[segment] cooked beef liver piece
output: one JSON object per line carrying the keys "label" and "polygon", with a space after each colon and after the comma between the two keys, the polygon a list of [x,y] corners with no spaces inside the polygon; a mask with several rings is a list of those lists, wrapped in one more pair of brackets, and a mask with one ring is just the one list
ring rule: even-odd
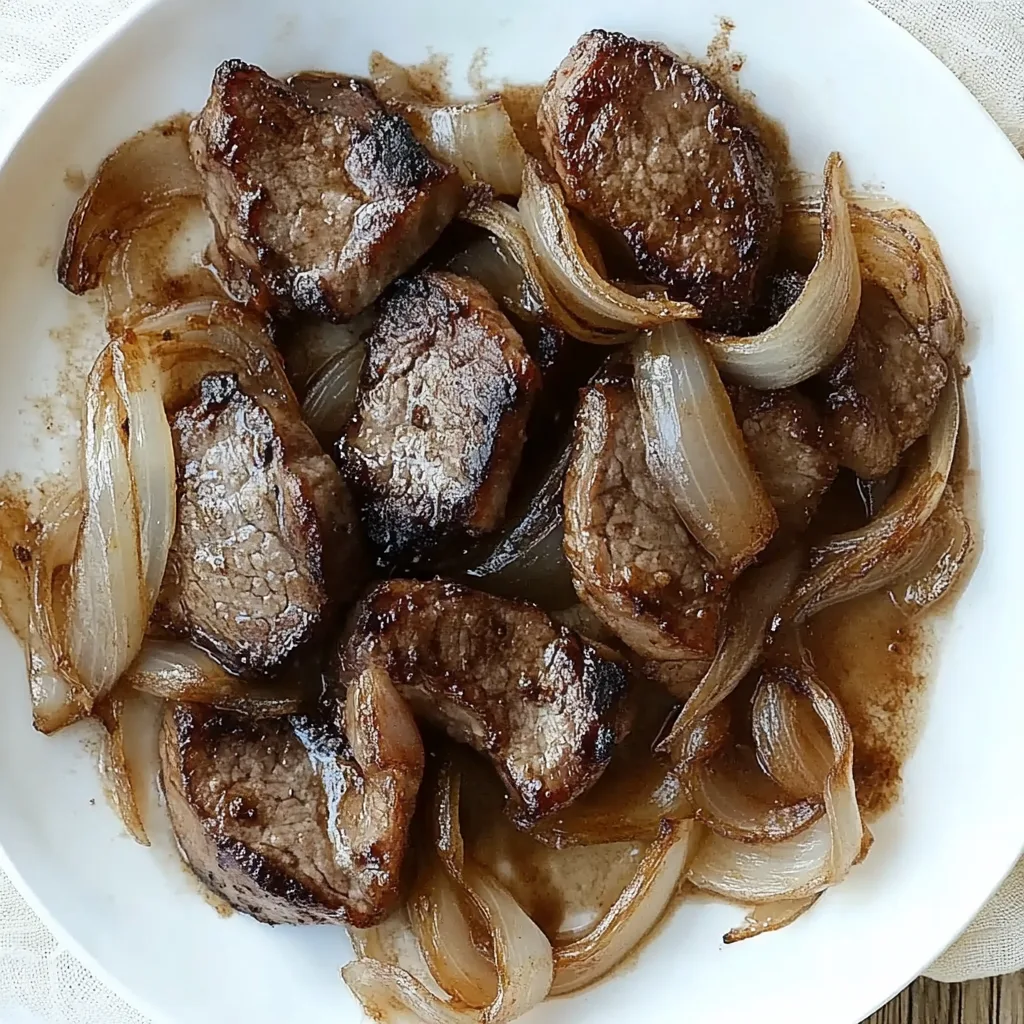
{"label": "cooked beef liver piece", "polygon": [[577,595],[631,648],[644,658],[706,662],[715,652],[725,587],[712,562],[686,530],[667,495],[659,488],[647,468],[639,409],[630,379],[604,379],[584,390],[575,421],[574,447],[564,489],[565,551],[572,568]]}
{"label": "cooked beef liver piece", "polygon": [[390,559],[424,553],[452,534],[482,535],[498,526],[503,517],[510,484],[520,461],[526,424],[541,378],[521,339],[490,296],[477,282],[445,272],[429,272],[398,282],[385,300],[380,318],[368,338],[368,351],[357,412],[341,447],[342,467],[360,502],[363,520],[370,540]]}
{"label": "cooked beef liver piece", "polygon": [[701,309],[708,326],[738,331],[757,296],[776,246],[781,216],[776,170],[755,129],[702,71],[686,64],[660,44],[643,42],[618,33],[596,30],[582,35],[548,83],[540,104],[538,122],[544,148],[572,206],[623,235],[643,272]]}
{"label": "cooked beef liver piece", "polygon": [[202,380],[196,398],[171,418],[178,479],[177,523],[156,614],[157,622],[205,648],[234,672],[258,675],[274,671],[317,632],[332,598],[342,603],[354,597],[365,579],[365,559],[354,507],[338,471],[290,403],[260,402],[243,392],[233,374],[211,374]]}
{"label": "cooked beef liver piece", "polygon": [[402,864],[425,757],[414,720],[384,674],[370,670],[351,684],[345,704],[337,700],[318,717],[299,716],[258,720],[196,704],[169,705],[164,716],[159,743],[163,784],[173,828],[184,857],[202,881],[239,910],[267,923],[342,922],[365,928],[384,918],[397,902]]}
{"label": "cooked beef liver piece", "polygon": [[820,417],[810,399],[794,389],[763,393],[747,387],[729,388],[737,420],[741,427],[749,453],[778,514],[781,527],[791,534],[805,529],[838,471],[836,459],[827,449]]}
{"label": "cooked beef liver piece", "polygon": [[921,339],[901,315],[889,296],[881,289],[865,281],[861,307],[848,344],[821,382],[826,406],[825,435],[840,464],[853,470],[861,478],[878,478],[894,469],[906,448],[927,431],[949,371],[946,362],[934,347]]}
{"label": "cooked beef liver piece", "polygon": [[450,736],[488,756],[503,779],[511,798],[510,811],[519,825],[532,822],[572,801],[598,779],[629,727],[627,670],[610,651],[559,625],[534,605],[494,597],[447,581],[392,580],[375,586],[361,606],[339,659],[343,678],[350,678],[370,666],[382,666],[415,713],[447,730]]}
{"label": "cooked beef liver piece", "polygon": [[349,319],[374,300],[391,280],[411,267],[435,241],[463,202],[459,173],[429,156],[401,117],[386,113],[359,83],[349,83],[350,96],[344,102],[324,88],[305,85],[302,92],[239,60],[222,63],[214,77],[211,96],[190,130],[192,158],[204,180],[208,207],[216,226],[220,250],[257,305],[305,310],[330,319]]}

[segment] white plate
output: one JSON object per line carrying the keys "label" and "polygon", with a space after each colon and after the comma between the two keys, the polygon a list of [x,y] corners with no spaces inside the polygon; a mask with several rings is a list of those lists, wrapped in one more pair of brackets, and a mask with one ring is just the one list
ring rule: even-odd
{"label": "white plate", "polygon": [[[54,281],[53,261],[76,196],[65,180],[69,168],[92,172],[103,155],[130,133],[170,113],[202,105],[214,67],[224,58],[238,56],[280,73],[312,66],[360,72],[374,47],[411,62],[433,51],[451,54],[457,83],[478,47],[488,47],[487,73],[532,82],[552,71],[578,33],[599,24],[702,53],[723,12],[737,22],[732,46],[747,57],[741,81],[788,130],[795,159],[804,169],[819,169],[828,149],[841,149],[856,182],[880,184],[915,208],[937,232],[969,321],[974,368],[967,385],[974,464],[979,468],[985,551],[950,628],[917,752],[907,766],[903,801],[877,825],[870,859],[804,917],[782,932],[725,948],[720,937],[740,916],[736,908],[709,902],[684,904],[634,966],[578,997],[543,1007],[532,1020],[741,1022],[784,1019],[790,1024],[855,1023],[904,985],[953,939],[1008,871],[1024,844],[1024,788],[1019,783],[1019,729],[1024,717],[1018,596],[1024,572],[1018,397],[1024,366],[1024,164],[979,106],[938,62],[865,3],[744,0],[517,0],[510,4],[475,0],[303,0],[162,0],[121,25],[67,75],[19,141],[0,174],[0,467],[32,470],[56,467],[54,446],[41,439],[38,412],[27,399],[59,387],[60,344],[96,324],[87,301],[67,296]],[[350,952],[341,928],[266,928],[240,915],[219,918],[181,871],[168,847],[145,851],[126,837],[102,795],[91,755],[74,730],[49,740],[32,732],[20,650],[3,633],[0,732],[0,839],[8,866],[38,910],[120,992],[160,1021],[355,1022],[359,1011],[336,973]]]}

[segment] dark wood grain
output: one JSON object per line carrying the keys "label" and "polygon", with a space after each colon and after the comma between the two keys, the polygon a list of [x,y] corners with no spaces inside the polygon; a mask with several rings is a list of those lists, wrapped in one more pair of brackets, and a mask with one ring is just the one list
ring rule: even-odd
{"label": "dark wood grain", "polygon": [[1024,971],[1016,974],[955,984],[944,984],[924,978],[920,978],[867,1020],[864,1024],[1022,1024],[1024,1020]]}

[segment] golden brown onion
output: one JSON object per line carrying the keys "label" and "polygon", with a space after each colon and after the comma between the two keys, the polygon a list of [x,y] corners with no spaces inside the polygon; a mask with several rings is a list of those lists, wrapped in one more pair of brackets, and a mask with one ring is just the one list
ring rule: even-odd
{"label": "golden brown onion", "polygon": [[860,304],[861,286],[857,252],[844,187],[845,171],[839,153],[832,153],[826,161],[820,211],[820,250],[800,296],[777,323],[755,336],[739,337],[708,334],[706,339],[718,367],[728,379],[764,390],[787,388],[811,378],[833,363],[846,345]]}
{"label": "golden brown onion", "polygon": [[766,546],[779,524],[775,509],[752,463],[728,397],[708,349],[689,325],[677,320],[644,336],[634,345],[635,387],[641,413],[648,468],[671,499],[687,528],[726,573],[740,572]]}
{"label": "golden brown onion", "polygon": [[620,332],[653,328],[671,321],[699,317],[699,311],[690,303],[639,297],[622,290],[603,278],[587,257],[581,246],[560,186],[546,178],[539,164],[528,157],[525,167],[519,213],[542,273],[563,304],[578,318],[594,329]]}

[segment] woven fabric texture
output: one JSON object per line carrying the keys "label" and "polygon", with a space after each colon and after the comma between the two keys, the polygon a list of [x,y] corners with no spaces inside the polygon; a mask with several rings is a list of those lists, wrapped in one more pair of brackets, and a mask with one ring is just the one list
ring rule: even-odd
{"label": "woven fabric texture", "polygon": [[[1024,0],[870,0],[932,50],[976,96],[1018,148],[1024,150]],[[118,998],[50,934],[7,878],[0,874],[0,1020],[13,1024],[144,1024],[144,1018]],[[0,0],[0,141],[14,129],[44,84],[81,46],[132,5],[133,0]],[[935,979],[951,981],[1024,969],[1024,861],[955,944],[926,972]]]}

